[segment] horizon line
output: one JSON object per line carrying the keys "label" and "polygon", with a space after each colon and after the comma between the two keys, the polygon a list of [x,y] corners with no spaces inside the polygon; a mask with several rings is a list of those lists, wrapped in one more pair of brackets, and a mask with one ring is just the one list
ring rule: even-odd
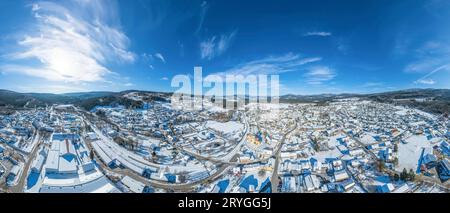
{"label": "horizon line", "polygon": [[[395,90],[389,90],[369,92],[351,92],[329,93],[325,93],[303,94],[296,94],[292,93],[280,94],[279,97],[283,96],[287,96],[291,95],[296,96],[309,96],[332,95],[345,95],[343,94],[352,95],[362,95],[375,94],[393,92],[413,90],[450,90],[450,88],[418,88],[410,87],[412,88],[407,88]],[[48,94],[61,95],[77,93],[93,93],[98,92],[119,93],[129,91],[149,92],[158,93],[175,93],[172,91],[160,91],[140,89],[130,89],[117,91],[109,90],[101,90],[81,91],[65,92],[61,93],[55,92],[21,92],[9,89],[0,88],[0,90],[8,91],[23,94]],[[232,95],[226,95],[223,97],[232,96],[248,96],[250,95],[244,94],[245,95],[239,94],[234,94]],[[190,95],[186,93],[185,93],[181,93],[183,94]],[[258,96],[252,96],[255,97],[260,97]],[[193,93],[190,94],[193,95]],[[267,96],[270,97],[272,96]]]}

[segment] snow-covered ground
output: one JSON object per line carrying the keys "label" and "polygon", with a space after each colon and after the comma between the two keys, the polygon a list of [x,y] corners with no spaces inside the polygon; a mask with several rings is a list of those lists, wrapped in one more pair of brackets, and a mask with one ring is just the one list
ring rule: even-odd
{"label": "snow-covered ground", "polygon": [[420,114],[422,116],[426,117],[430,119],[436,119],[436,116],[432,114],[428,113],[418,109],[408,109],[402,106],[396,106],[394,107],[400,111],[396,111],[396,114],[401,115],[406,115],[410,110],[413,113]]}
{"label": "snow-covered ground", "polygon": [[415,135],[406,139],[407,143],[408,144],[399,143],[398,148],[398,165],[395,170],[402,171],[404,167],[408,170],[411,169],[416,170],[418,166],[419,159],[422,152],[422,148],[431,148],[432,144],[427,140],[426,136],[422,135]]}
{"label": "snow-covered ground", "polygon": [[289,104],[281,103],[251,103],[246,106],[251,109],[256,109],[258,108],[262,110],[268,110],[281,109],[285,109],[289,108],[290,105]]}
{"label": "snow-covered ground", "polygon": [[396,110],[397,109],[399,110],[395,112],[396,114],[401,115],[406,115],[408,113],[408,109],[405,108],[401,106],[395,106]]}
{"label": "snow-covered ground", "polygon": [[207,105],[209,106],[203,106],[210,112],[226,112],[229,110],[222,107],[211,105]]}
{"label": "snow-covered ground", "polygon": [[342,138],[346,136],[342,135],[337,135],[329,138],[327,141],[328,146],[330,149],[331,150],[316,152],[314,156],[318,161],[323,162],[328,158],[337,158],[342,155],[342,154],[337,147],[339,145],[339,141],[338,143],[337,138]]}
{"label": "snow-covered ground", "polygon": [[325,162],[325,159],[332,158],[337,158],[343,154],[335,147],[334,149],[326,151],[322,151],[315,154],[314,157],[318,159],[317,160],[321,162]]}
{"label": "snow-covered ground", "polygon": [[244,127],[245,126],[241,123],[236,122],[234,121],[230,121],[223,123],[215,121],[207,121],[206,123],[206,127],[209,128],[213,129],[216,131],[221,132],[225,134],[232,133],[243,129]]}

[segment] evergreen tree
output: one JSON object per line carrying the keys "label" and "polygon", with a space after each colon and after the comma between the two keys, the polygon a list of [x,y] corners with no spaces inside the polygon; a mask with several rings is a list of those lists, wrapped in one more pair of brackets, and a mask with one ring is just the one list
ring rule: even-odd
{"label": "evergreen tree", "polygon": [[409,175],[409,180],[412,181],[416,180],[415,179],[415,174],[413,170],[411,168],[409,171],[408,177]]}
{"label": "evergreen tree", "polygon": [[399,181],[400,177],[400,174],[399,176],[396,172],[396,174],[394,174],[394,179],[393,177],[394,181]]}
{"label": "evergreen tree", "polygon": [[393,161],[394,166],[397,166],[398,164],[398,159],[396,156]]}
{"label": "evergreen tree", "polygon": [[404,168],[400,175],[400,180],[405,181],[407,180],[408,176],[408,174],[406,168]]}

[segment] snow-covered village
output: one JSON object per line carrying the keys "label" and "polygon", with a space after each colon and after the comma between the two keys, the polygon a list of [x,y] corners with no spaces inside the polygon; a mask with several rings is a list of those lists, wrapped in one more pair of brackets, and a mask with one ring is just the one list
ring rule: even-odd
{"label": "snow-covered village", "polygon": [[[74,105],[55,105],[25,110],[18,110],[0,116],[0,178],[1,189],[6,192],[50,193],[55,192],[122,192],[147,193],[156,192],[250,193],[254,192],[341,193],[421,193],[425,192],[442,193],[449,192],[450,165],[449,124],[448,117],[430,113],[404,106],[354,98],[336,99],[325,104],[310,103],[248,104],[244,110],[230,110],[214,107],[198,111],[182,111],[172,108],[171,104],[163,99],[147,102],[140,106],[131,108],[118,104],[106,106],[96,106],[89,111]],[[140,93],[126,93],[124,97],[133,100],[145,99]]]}

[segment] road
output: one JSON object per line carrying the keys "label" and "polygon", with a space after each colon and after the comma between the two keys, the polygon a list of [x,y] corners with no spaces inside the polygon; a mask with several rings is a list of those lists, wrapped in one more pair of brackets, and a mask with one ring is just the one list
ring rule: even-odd
{"label": "road", "polygon": [[[128,169],[111,169],[102,163],[102,161],[98,160],[103,170],[122,175],[127,175],[147,185],[168,190],[184,192],[192,191],[193,189],[201,184],[212,182],[216,180],[222,176],[224,171],[225,171],[231,166],[251,164],[268,161],[272,157],[276,157],[273,176],[272,177],[272,185],[278,186],[278,179],[277,174],[280,157],[281,149],[288,135],[297,128],[297,123],[295,123],[295,127],[284,134],[282,139],[277,148],[274,155],[264,159],[260,159],[243,163],[237,162],[238,154],[235,152],[245,143],[249,128],[248,120],[245,120],[245,132],[240,140],[232,151],[226,155],[226,157],[219,159],[213,157],[203,156],[191,151],[182,148],[173,143],[170,144],[179,151],[192,156],[200,160],[204,160],[212,162],[218,165],[218,170],[206,178],[192,183],[176,184],[171,184],[166,182],[148,179]],[[105,138],[100,137],[104,135],[92,124],[86,119],[86,123],[98,134],[100,138],[105,139]]]}
{"label": "road", "polygon": [[222,159],[226,159],[226,160],[230,161],[230,159],[234,157],[237,153],[237,152],[242,147],[246,140],[248,132],[250,127],[249,126],[248,120],[246,118],[244,113],[243,120],[244,118],[244,124],[245,132],[242,137],[238,144],[235,146],[233,150],[229,152],[226,156],[222,157]]}
{"label": "road", "polygon": [[[128,169],[116,169],[112,170],[100,160],[96,154],[95,155],[97,161],[103,170],[113,173],[129,176],[147,185],[168,190],[173,190],[185,192],[188,191],[192,191],[194,187],[198,186],[199,184],[208,182],[209,181],[213,181],[220,177],[224,171],[230,166],[219,162],[216,162],[219,167],[217,171],[206,178],[192,183],[180,184],[172,184],[165,182],[154,180],[147,179],[140,175]],[[86,123],[96,132],[98,136],[104,140],[108,140],[99,130],[88,121],[86,119]],[[196,153],[189,153],[194,156],[206,160],[213,161],[213,159],[195,154]],[[236,160],[237,156],[238,155],[234,155],[230,161]],[[91,143],[86,142],[91,149],[92,149]],[[180,149],[179,151],[184,152],[188,152],[185,150]],[[174,147],[178,149],[175,145]]]}
{"label": "road", "polygon": [[[157,188],[168,190],[170,191],[187,192],[193,191],[195,187],[196,187],[200,184],[211,182],[216,180],[221,177],[226,170],[229,166],[222,164],[218,165],[219,169],[216,172],[204,179],[195,182],[189,183],[175,184],[171,184],[166,182],[147,179],[140,175],[126,168],[124,169],[120,168],[112,169],[103,163],[94,151],[94,154],[96,161],[103,171],[106,171],[113,174],[118,174],[124,176],[128,176],[147,185]],[[91,150],[92,148],[89,142],[86,142]]]}
{"label": "road", "polygon": [[281,149],[284,144],[287,137],[287,136],[297,128],[297,122],[295,122],[295,127],[284,134],[282,139],[280,143],[279,144],[274,156],[275,156],[275,163],[272,176],[271,178],[272,186],[272,192],[277,194],[278,190],[279,181],[278,176],[278,171],[279,163],[281,156]]}
{"label": "road", "polygon": [[[435,178],[428,177],[423,175],[418,175],[417,177],[417,181],[421,180],[422,181],[427,182],[431,182],[443,188],[449,189],[447,188],[449,187],[444,186],[440,181]],[[368,146],[363,143],[358,139],[344,132],[344,133],[358,143],[363,148],[366,153],[368,153],[375,162],[379,160],[378,159],[376,155],[365,147]],[[383,171],[389,174],[389,175],[398,174],[399,176],[400,172],[385,167],[384,166]],[[406,131],[405,131],[393,138],[393,141],[400,140],[403,135]]]}
{"label": "road", "polygon": [[[377,156],[371,151],[368,148],[367,150],[367,145],[366,145],[363,143],[358,139],[344,131],[342,131],[344,134],[351,138],[360,145],[362,149],[367,153],[365,154],[369,154],[370,158],[375,162],[377,162],[379,160]],[[385,167],[383,167],[382,171],[385,172],[390,175],[397,174],[399,174],[400,173],[396,171]],[[400,136],[400,135],[396,137],[396,138]]]}
{"label": "road", "polygon": [[30,169],[32,163],[39,149],[41,142],[41,137],[38,130],[33,142],[37,142],[30,154],[28,155],[28,159],[25,163],[24,165],[24,169],[20,177],[18,184],[14,186],[10,187],[11,192],[16,193],[24,192],[23,191],[26,183],[27,175],[28,177],[28,172]]}

